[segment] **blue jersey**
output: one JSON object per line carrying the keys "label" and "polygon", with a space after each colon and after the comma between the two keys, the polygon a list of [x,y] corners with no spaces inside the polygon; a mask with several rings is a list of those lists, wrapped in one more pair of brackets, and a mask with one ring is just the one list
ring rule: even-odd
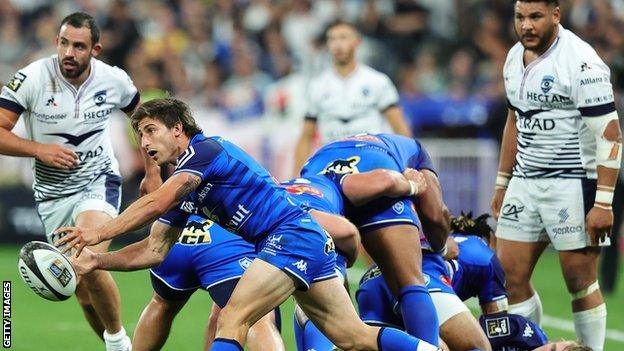
{"label": "blue jersey", "polygon": [[305,211],[291,199],[286,190],[280,187],[271,175],[250,156],[234,144],[220,137],[207,137],[202,134],[197,134],[190,141],[188,148],[179,156],[174,173],[188,172],[201,177],[201,184],[183,200],[180,204],[163,216],[159,220],[171,226],[184,227],[189,215],[193,213],[199,214],[217,223],[227,230],[241,236],[247,241],[254,242],[261,240],[283,223],[296,220],[305,215]]}
{"label": "blue jersey", "polygon": [[344,199],[340,187],[329,178],[324,176],[314,175],[310,175],[304,178],[300,178],[292,179],[282,183],[281,186],[297,201],[307,207],[329,213],[340,215],[344,215]]}
{"label": "blue jersey", "polygon": [[471,297],[478,297],[480,304],[496,301],[506,298],[505,279],[504,271],[495,253],[489,248],[485,242],[478,237],[470,235],[452,234],[459,247],[459,257],[455,260],[451,261],[452,279],[453,287],[456,293],[462,300],[466,300]]}

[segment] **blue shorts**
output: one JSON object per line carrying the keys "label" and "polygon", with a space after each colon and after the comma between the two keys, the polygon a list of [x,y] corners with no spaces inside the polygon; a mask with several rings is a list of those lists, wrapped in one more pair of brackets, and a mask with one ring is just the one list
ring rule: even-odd
{"label": "blue shorts", "polygon": [[[409,196],[400,198],[381,198],[358,207],[346,206],[346,216],[357,226],[361,233],[380,228],[400,224],[410,224],[420,227],[420,223],[412,200]],[[341,171],[345,173],[360,173],[380,169],[386,169],[401,172],[405,169],[383,148],[371,145],[366,147],[352,148],[337,148],[325,153],[328,161],[326,168],[317,172],[329,174],[336,171]],[[350,163],[350,168],[346,167],[337,168],[336,164],[342,164]]]}
{"label": "blue shorts", "polygon": [[341,275],[343,279],[347,280],[347,260],[345,256],[340,253],[336,253],[336,264],[335,269],[337,273]]}
{"label": "blue shorts", "polygon": [[297,289],[307,291],[312,283],[336,277],[336,254],[333,241],[329,235],[313,220],[309,214],[305,213],[301,217],[282,224],[265,238],[259,241],[256,246],[259,258],[284,271],[291,276],[299,283]]}
{"label": "blue shorts", "polygon": [[[404,329],[403,322],[398,301],[391,292],[382,275],[378,267],[373,267],[365,273],[360,282],[360,286],[356,293],[356,298],[361,319],[366,323],[371,325],[388,326]],[[431,293],[447,293],[455,295],[451,285],[448,268],[445,264],[441,255],[427,253],[423,255],[423,273],[427,289]]]}
{"label": "blue shorts", "polygon": [[[246,269],[256,257],[254,246],[217,225],[200,217],[193,215],[189,220],[189,225],[180,236],[179,242],[174,244],[164,261],[158,266],[151,270],[152,287],[162,297],[169,300],[179,300],[188,298],[194,291],[200,288],[207,290],[215,302],[221,307],[225,305],[236,283]],[[191,242],[195,244],[182,244]]]}

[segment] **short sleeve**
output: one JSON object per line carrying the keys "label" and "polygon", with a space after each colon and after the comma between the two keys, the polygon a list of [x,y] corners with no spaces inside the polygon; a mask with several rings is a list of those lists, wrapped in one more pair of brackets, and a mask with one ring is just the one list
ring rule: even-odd
{"label": "short sleeve", "polygon": [[181,209],[184,204],[184,201],[172,209],[171,209],[157,220],[172,227],[181,228],[185,227],[189,217],[192,214]]}
{"label": "short sleeve", "polygon": [[29,66],[17,72],[11,79],[2,89],[0,93],[0,107],[11,111],[20,114],[25,110],[28,110],[31,106],[36,84],[35,79],[36,79],[34,70]]}
{"label": "short sleeve", "polygon": [[379,111],[384,111],[393,106],[397,105],[399,101],[399,96],[398,92],[396,88],[388,76],[381,74],[380,77],[380,84],[378,92],[378,100],[377,104]]}
{"label": "short sleeve", "polygon": [[417,143],[418,150],[417,154],[410,158],[408,162],[408,167],[418,170],[428,169],[437,174],[434,167],[433,162],[430,156],[426,150],[419,141],[415,140],[416,145]]}
{"label": "short sleeve", "polygon": [[593,54],[573,67],[572,95],[575,105],[578,109],[583,117],[588,117],[601,116],[611,112],[615,111],[614,95],[612,86],[610,80],[610,71],[607,65],[593,51]]}
{"label": "short sleeve", "polygon": [[119,78],[120,98],[120,102],[118,107],[123,111],[127,113],[133,111],[138,104],[140,100],[140,95],[138,91],[133,82],[126,72],[119,68],[113,67],[114,74]]}
{"label": "short sleeve", "polygon": [[307,120],[316,121],[318,117],[319,112],[317,102],[314,96],[314,90],[315,82],[311,82],[308,87],[308,89],[305,100],[306,102],[305,119]]}
{"label": "short sleeve", "polygon": [[501,264],[496,255],[492,255],[490,262],[487,283],[482,288],[478,295],[479,301],[481,305],[507,297],[505,286],[505,274]]}
{"label": "short sleeve", "polygon": [[206,140],[190,145],[178,159],[177,165],[174,171],[173,175],[183,172],[188,172],[199,176],[203,181],[222,170],[227,166],[227,157],[223,148],[219,142],[211,139]]}

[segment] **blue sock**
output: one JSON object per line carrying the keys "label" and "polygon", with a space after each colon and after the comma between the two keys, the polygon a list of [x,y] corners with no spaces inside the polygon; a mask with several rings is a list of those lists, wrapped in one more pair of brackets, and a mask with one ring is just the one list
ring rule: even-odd
{"label": "blue sock", "polygon": [[299,349],[305,351],[309,350],[322,351],[332,351],[334,347],[333,343],[316,327],[312,321],[307,321],[304,326],[303,344],[302,342],[303,349]]}
{"label": "blue sock", "polygon": [[[422,348],[426,343],[398,329],[387,327],[382,327],[379,332],[377,339],[377,342],[379,351],[389,351],[412,350],[417,350],[420,343]],[[431,348],[426,350],[435,350],[438,348],[434,348],[431,344]]]}
{"label": "blue sock", "polygon": [[304,331],[303,327],[299,324],[296,314],[293,314],[293,323],[295,338],[297,350],[299,351],[303,350],[303,345]]}
{"label": "blue sock", "polygon": [[213,351],[243,351],[243,349],[241,345],[235,340],[228,339],[222,338],[216,338],[213,343],[210,350]]}
{"label": "blue sock", "polygon": [[436,311],[432,300],[426,287],[418,285],[411,285],[400,290],[400,294],[399,301],[403,320],[406,332],[423,340],[435,345],[439,345],[439,324]]}

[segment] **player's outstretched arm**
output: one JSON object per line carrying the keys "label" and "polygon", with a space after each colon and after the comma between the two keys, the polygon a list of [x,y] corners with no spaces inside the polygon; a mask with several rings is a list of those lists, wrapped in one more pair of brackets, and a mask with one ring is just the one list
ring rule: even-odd
{"label": "player's outstretched arm", "polygon": [[503,135],[499,160],[498,174],[497,176],[494,195],[491,201],[491,209],[493,217],[498,219],[507,186],[512,175],[512,169],[516,163],[517,145],[517,137],[516,116],[514,110],[508,108],[508,113]]}
{"label": "player's outstretched arm", "polygon": [[360,243],[360,239],[359,232],[356,226],[347,219],[345,217],[316,210],[312,210],[310,213],[314,218],[330,235],[334,241],[337,248],[346,256],[347,262],[347,266],[350,267],[354,264],[358,254],[358,250]]}
{"label": "player's outstretched arm", "polygon": [[74,227],[63,227],[56,230],[56,234],[65,233],[63,237],[54,244],[58,247],[65,245],[64,253],[74,247],[78,248],[77,257],[85,246],[93,245],[101,242],[138,229],[152,222],[175,206],[201,183],[201,177],[188,172],[181,172],[172,176],[157,190],[137,200],[117,217],[94,229],[89,229]]}
{"label": "player's outstretched arm", "polygon": [[97,269],[117,271],[133,271],[156,266],[162,262],[182,231],[182,228],[176,228],[157,221],[151,227],[150,235],[145,239],[116,251],[104,253],[95,253],[87,249],[85,249],[83,254],[78,257],[74,256],[70,257],[70,261],[79,275],[85,274]]}
{"label": "player's outstretched arm", "polygon": [[0,107],[0,154],[22,157],[33,157],[50,166],[62,169],[70,169],[75,167],[78,163],[78,157],[75,152],[63,146],[54,144],[43,144],[22,138],[11,131],[19,119],[19,114]]}
{"label": "player's outstretched arm", "polygon": [[342,190],[344,194],[354,205],[359,206],[382,196],[392,197],[411,196],[418,196],[427,190],[427,185],[424,177],[421,172],[415,170],[411,170],[413,175],[411,180],[399,172],[383,169],[379,169],[362,173],[346,175],[342,182]]}
{"label": "player's outstretched arm", "polygon": [[448,235],[450,231],[450,214],[443,200],[441,186],[437,176],[434,172],[426,169],[420,171],[425,178],[427,184],[427,188],[425,192],[420,194],[416,202],[418,214],[422,223],[423,231],[428,240],[431,245],[432,249],[438,251],[442,250],[445,246]]}

